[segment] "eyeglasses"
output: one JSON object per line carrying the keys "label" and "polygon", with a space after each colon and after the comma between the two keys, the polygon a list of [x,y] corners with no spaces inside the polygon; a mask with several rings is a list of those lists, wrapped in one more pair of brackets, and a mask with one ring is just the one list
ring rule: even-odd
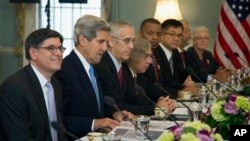
{"label": "eyeglasses", "polygon": [[125,44],[134,43],[134,38],[127,38],[121,39],[116,37],[110,36],[113,38],[117,40],[123,41]]}
{"label": "eyeglasses", "polygon": [[183,36],[182,32],[181,34],[170,33],[168,32],[163,32],[163,34],[166,34],[171,36],[172,37],[182,38]]}
{"label": "eyeglasses", "polygon": [[54,53],[58,50],[63,53],[66,49],[66,48],[62,46],[56,47],[52,45],[50,46],[37,48],[40,49],[45,49],[51,52],[52,53]]}
{"label": "eyeglasses", "polygon": [[151,53],[152,54],[146,53],[145,54],[145,58],[153,58],[153,54]]}
{"label": "eyeglasses", "polygon": [[200,40],[209,40],[209,37],[196,37],[193,39]]}

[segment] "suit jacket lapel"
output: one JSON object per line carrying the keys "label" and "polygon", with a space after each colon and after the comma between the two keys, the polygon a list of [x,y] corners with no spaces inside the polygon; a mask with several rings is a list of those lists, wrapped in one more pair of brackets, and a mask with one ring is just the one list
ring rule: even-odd
{"label": "suit jacket lapel", "polygon": [[[115,78],[112,79],[116,81],[116,84],[119,84],[120,83],[119,80],[116,68],[114,63],[111,57],[108,53],[109,52],[105,52],[104,56],[102,57],[105,57],[107,61],[107,62],[109,65],[112,73],[115,74],[116,74],[116,75],[111,76]],[[118,87],[120,88],[121,95],[125,96],[124,95],[126,88],[126,84],[125,79],[127,77],[125,77],[123,72],[123,77],[122,81],[123,79],[122,83],[122,87]],[[122,64],[122,69],[124,73],[124,68]]]}
{"label": "suit jacket lapel", "polygon": [[101,86],[99,79],[99,78],[96,72],[95,71],[95,75],[96,79],[99,92],[100,104],[100,109],[101,107],[100,111],[102,116],[104,116],[104,103],[101,101],[105,101],[103,99],[103,94]]}
{"label": "suit jacket lapel", "polygon": [[27,71],[27,76],[29,76],[31,89],[32,91],[33,96],[37,105],[38,106],[42,116],[43,116],[44,122],[45,123],[46,123],[45,127],[46,126],[48,130],[49,131],[50,131],[49,126],[49,122],[48,117],[47,110],[44,97],[42,87],[41,89],[41,84],[40,84],[38,79],[30,65],[29,65],[25,67],[26,73]]}
{"label": "suit jacket lapel", "polygon": [[191,56],[193,56],[194,59],[191,61],[194,61],[197,67],[198,68],[202,66],[201,62],[198,56],[198,55],[195,50],[194,47],[192,47],[190,48]]}
{"label": "suit jacket lapel", "polygon": [[[51,79],[51,83],[53,87],[54,93],[55,97],[54,95],[56,108],[57,116],[57,120],[58,124],[62,124],[61,113],[61,109],[59,108],[63,108],[61,106],[61,88],[58,83],[59,82],[55,82],[57,81],[53,76]],[[58,140],[63,140],[64,137],[63,132],[62,130],[57,130],[58,136]]]}
{"label": "suit jacket lapel", "polygon": [[[95,93],[92,85],[88,75],[84,67],[78,57],[75,53],[75,52],[72,51],[69,57],[71,57],[73,61],[74,67],[75,69],[82,86],[87,92],[89,94],[90,100],[95,104],[91,105],[96,109],[97,113],[95,114],[99,115],[99,110],[97,101]],[[101,90],[99,89],[99,94]],[[97,87],[99,88],[101,87]],[[102,102],[101,100],[100,102]],[[100,96],[101,98],[101,95]]]}
{"label": "suit jacket lapel", "polygon": [[61,90],[59,89],[61,89],[55,82],[55,80],[52,76],[51,81],[53,87],[54,93],[55,97],[54,95],[56,108],[57,116],[57,121],[60,114],[59,111],[60,111],[59,107],[60,108],[59,104],[60,105],[59,101],[60,103],[61,101],[59,98],[59,94],[61,94]]}
{"label": "suit jacket lapel", "polygon": [[[162,64],[161,66],[161,70],[162,68],[163,70],[162,69],[163,73],[172,74],[170,67],[170,65],[164,52],[161,47],[157,47],[155,50],[156,57],[159,58],[156,60],[159,60],[159,63]],[[164,69],[163,68],[165,68],[165,72]]]}

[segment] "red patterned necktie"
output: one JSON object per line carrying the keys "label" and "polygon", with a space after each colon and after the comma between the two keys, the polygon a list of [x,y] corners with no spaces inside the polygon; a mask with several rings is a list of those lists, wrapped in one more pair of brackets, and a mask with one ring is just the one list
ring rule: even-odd
{"label": "red patterned necktie", "polygon": [[181,59],[183,67],[184,68],[186,68],[185,63],[185,58],[183,50],[182,52],[180,52]]}
{"label": "red patterned necktie", "polygon": [[158,68],[158,64],[154,55],[152,55],[152,64],[154,71],[155,77],[157,82],[159,82]]}
{"label": "red patterned necktie", "polygon": [[122,72],[122,68],[121,66],[118,72],[118,78],[120,83],[120,87],[122,87],[122,78],[123,80],[122,75],[123,77]]}

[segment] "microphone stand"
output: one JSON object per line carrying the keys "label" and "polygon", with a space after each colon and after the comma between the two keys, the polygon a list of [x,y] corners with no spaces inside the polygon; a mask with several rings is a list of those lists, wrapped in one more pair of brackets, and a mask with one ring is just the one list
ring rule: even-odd
{"label": "microphone stand", "polygon": [[[159,111],[162,111],[165,115],[165,116],[169,115],[159,106],[151,99],[145,94],[145,92],[142,87],[138,86],[136,86],[136,90],[140,91],[142,92],[138,94],[140,94],[146,98],[148,100],[154,105],[158,108],[161,110]],[[176,122],[176,120],[170,116],[169,117],[177,126],[181,126]]]}
{"label": "microphone stand", "polygon": [[[104,99],[104,101],[108,106],[113,108],[119,112],[125,117],[127,116],[121,111],[121,110],[116,103],[113,98],[109,96],[105,96]],[[128,120],[135,128],[136,129],[140,131],[148,140],[153,141],[150,136],[143,132],[135,123],[130,120]]]}
{"label": "microphone stand", "polygon": [[218,97],[208,86],[201,82],[203,81],[197,76],[192,68],[188,67],[187,69],[188,73],[192,75],[200,81],[202,85],[206,87],[209,92],[213,94],[214,97],[215,95],[215,98],[219,98]]}
{"label": "microphone stand", "polygon": [[[165,93],[173,97],[177,100],[177,97],[163,88],[162,87],[159,83],[154,83],[154,85],[155,87],[160,89],[161,90]],[[189,114],[190,112],[190,117],[192,121],[194,120],[193,115],[193,111],[184,103],[180,101],[179,101],[186,109],[187,107]]]}
{"label": "microphone stand", "polygon": [[72,138],[76,141],[81,141],[81,139],[77,139],[79,138],[75,135],[66,130],[63,126],[56,121],[52,121],[51,124],[51,125],[56,131],[60,131],[59,130],[66,134],[67,135]]}

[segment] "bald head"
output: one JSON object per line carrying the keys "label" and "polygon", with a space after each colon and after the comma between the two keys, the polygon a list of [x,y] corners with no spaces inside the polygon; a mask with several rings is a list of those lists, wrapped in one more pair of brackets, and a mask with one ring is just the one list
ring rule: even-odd
{"label": "bald head", "polygon": [[189,43],[191,39],[191,31],[189,25],[189,23],[185,20],[183,19],[179,21],[182,23],[183,27],[183,36],[181,40],[180,46],[182,49],[189,44]]}

